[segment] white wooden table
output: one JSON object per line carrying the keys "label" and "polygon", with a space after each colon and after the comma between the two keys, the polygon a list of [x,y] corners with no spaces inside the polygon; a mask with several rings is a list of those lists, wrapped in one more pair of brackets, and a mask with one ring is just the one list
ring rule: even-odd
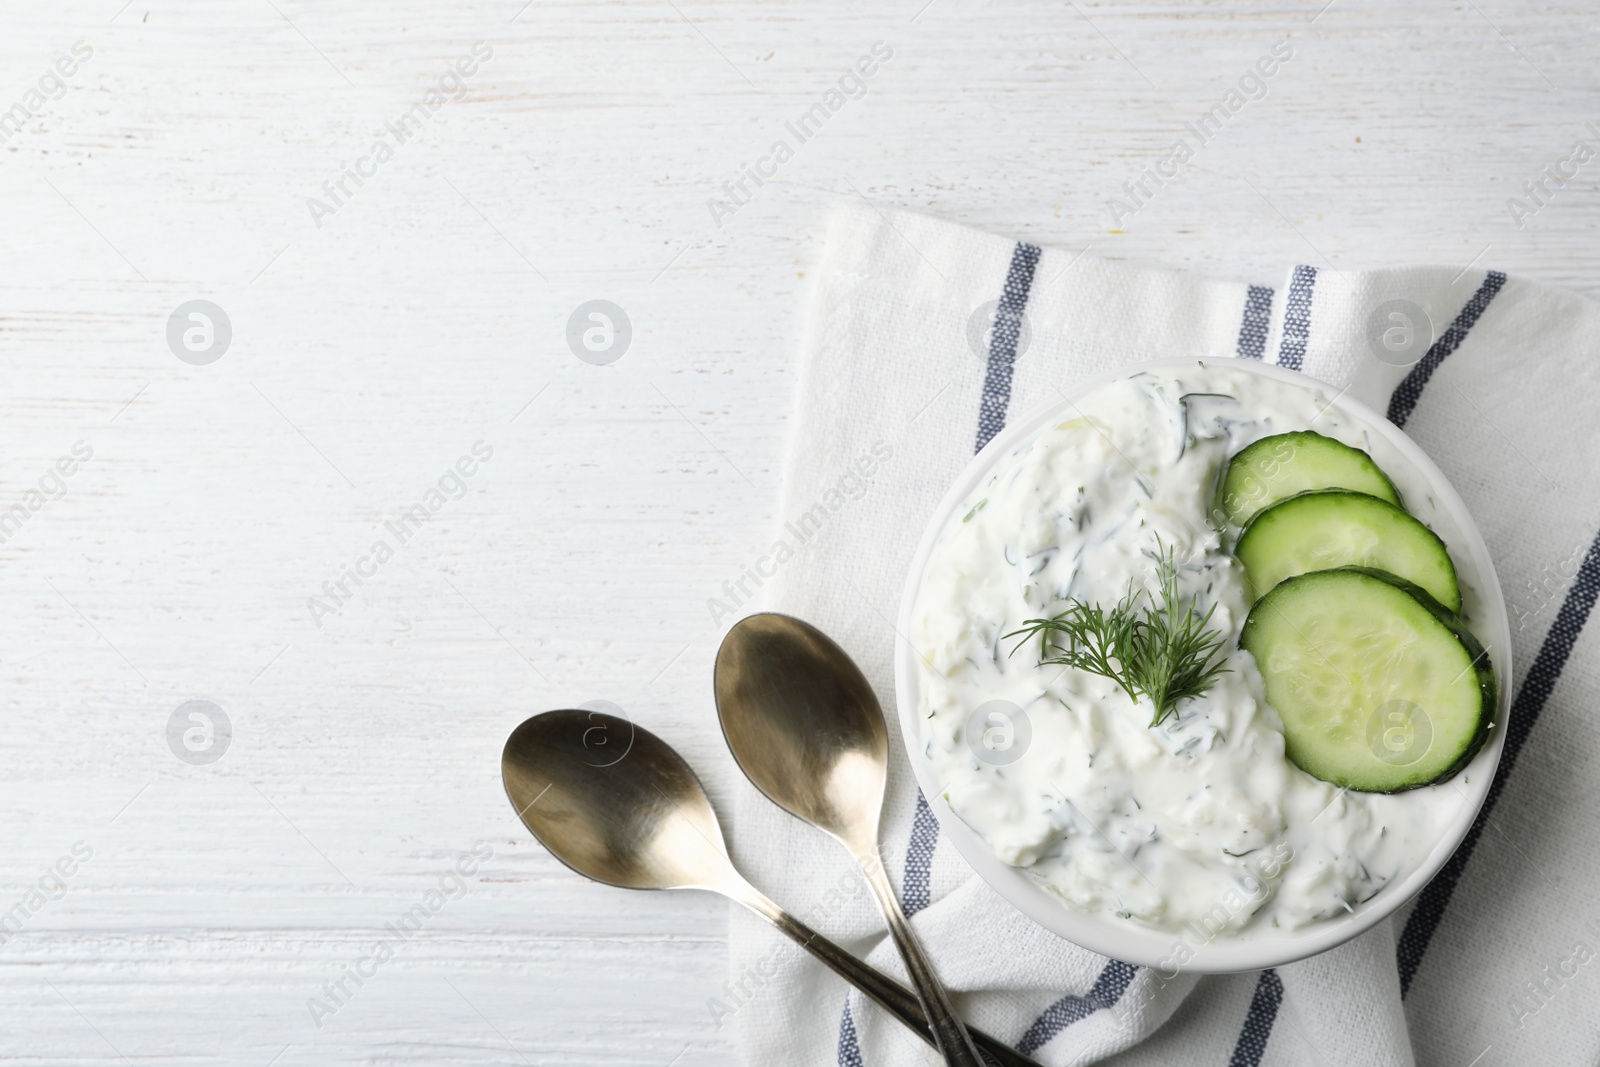
{"label": "white wooden table", "polygon": [[[707,896],[630,894],[588,886],[554,862],[515,823],[497,778],[505,733],[533,710],[607,698],[681,747],[723,803],[732,771],[709,709],[709,666],[718,635],[705,602],[759,553],[774,515],[802,310],[828,201],[861,195],[1031,240],[1275,283],[1292,261],[1357,265],[1474,261],[1594,292],[1600,285],[1598,162],[1589,162],[1519,229],[1506,202],[1600,123],[1596,16],[1581,0],[1331,4],[1049,3],[744,3],[671,0],[605,5],[513,0],[335,5],[296,0],[104,0],[35,6],[11,0],[0,36],[0,183],[8,234],[0,251],[0,686],[0,916],[0,1064],[727,1064],[735,1056],[705,1007],[724,979],[724,906]],[[1191,162],[1118,227],[1107,203],[1283,38],[1294,54]],[[738,211],[713,213],[706,202],[757,160],[879,40],[894,54]],[[625,309],[632,341],[614,364],[593,366],[568,350],[568,316],[594,298]],[[221,307],[233,334],[220,359],[195,366],[168,347],[168,317],[191,299]],[[225,752],[217,732],[169,745],[169,720],[189,700],[213,701],[232,725]],[[427,893],[480,841],[492,857],[431,911]],[[350,566],[366,574],[341,605],[323,591]],[[457,482],[446,475],[479,442],[493,454]],[[416,504],[426,517],[404,542],[386,526]],[[402,940],[384,931],[420,902],[426,919]],[[452,99],[427,97],[460,59]]]}

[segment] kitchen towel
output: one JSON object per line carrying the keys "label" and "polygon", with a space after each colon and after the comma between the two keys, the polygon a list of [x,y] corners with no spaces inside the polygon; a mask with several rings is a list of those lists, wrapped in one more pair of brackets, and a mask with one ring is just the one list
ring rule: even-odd
{"label": "kitchen towel", "polygon": [[[908,912],[966,1019],[1048,1064],[1361,1065],[1593,1065],[1600,1056],[1600,833],[1600,618],[1587,625],[1600,585],[1600,303],[1480,266],[1355,272],[1324,265],[1295,265],[1279,285],[1252,285],[1096,259],[868,205],[836,210],[809,308],[794,428],[772,548],[711,607],[724,625],[757,608],[785,611],[820,625],[851,653],[876,688],[890,724],[892,766],[884,815],[884,856]],[[900,747],[892,681],[895,616],[912,553],[937,502],[970,458],[1015,414],[1059,398],[1062,387],[1122,365],[1166,357],[1259,359],[1298,370],[1387,414],[1431,455],[1461,493],[1487,540],[1512,612],[1514,679],[1504,755],[1485,810],[1448,866],[1417,899],[1355,942],[1303,962],[1253,974],[1201,977],[1134,966],[1090,953],[1033,925],[982,883],[942,837]],[[876,1067],[937,1063],[930,1050],[761,922],[733,908],[730,977],[706,1007],[752,1065]],[[904,975],[859,875],[842,849],[741,785],[729,835],[736,859],[754,883],[817,928],[891,973]]]}

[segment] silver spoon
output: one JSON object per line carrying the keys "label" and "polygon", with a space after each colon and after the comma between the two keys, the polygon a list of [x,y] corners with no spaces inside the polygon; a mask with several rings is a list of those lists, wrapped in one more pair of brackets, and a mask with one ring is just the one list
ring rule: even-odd
{"label": "silver spoon", "polygon": [[[935,1038],[919,1002],[910,990],[801,923],[749,884],[731,864],[714,810],[697,777],[675,750],[645,729],[615,716],[587,710],[557,710],[530,717],[512,732],[503,750],[502,773],[507,795],[524,824],[557,859],[581,875],[611,886],[634,889],[696,888],[719,893],[761,916],[931,1044]],[[1037,1062],[992,1037],[973,1030],[989,1061],[1002,1067],[1039,1067]]]}
{"label": "silver spoon", "polygon": [[888,755],[887,728],[875,694],[857,666],[841,648],[817,628],[789,616],[763,612],[738,621],[725,636],[716,659],[714,683],[716,705],[727,743],[745,775],[774,803],[839,840],[855,857],[881,910],[933,1030],[936,1046],[949,1064],[960,1067],[979,1064],[978,1055],[943,986],[904,915],[878,854],[879,821],[885,791]]}

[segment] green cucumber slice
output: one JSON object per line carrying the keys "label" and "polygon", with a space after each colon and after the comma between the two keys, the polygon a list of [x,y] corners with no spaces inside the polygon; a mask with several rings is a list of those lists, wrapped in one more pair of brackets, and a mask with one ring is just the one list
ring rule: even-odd
{"label": "green cucumber slice", "polygon": [[1308,492],[1285,499],[1255,514],[1236,543],[1235,551],[1257,599],[1286,579],[1307,572],[1351,565],[1386,571],[1422,588],[1450,612],[1460,612],[1461,596],[1456,573],[1444,542],[1431,530],[1396,505],[1370,495],[1340,489]]}
{"label": "green cucumber slice", "polygon": [[1253,656],[1264,680],[1266,698],[1282,719],[1288,758],[1307,773],[1334,784],[1361,791],[1395,792],[1438,782],[1463,768],[1486,740],[1496,703],[1496,681],[1487,654],[1456,617],[1416,586],[1382,572],[1360,567],[1306,573],[1283,581],[1253,606],[1240,636],[1240,646]]}
{"label": "green cucumber slice", "polygon": [[1400,496],[1389,478],[1365,452],[1313,431],[1298,431],[1268,436],[1247,446],[1231,459],[1219,486],[1218,505],[1227,521],[1242,528],[1260,511],[1281,500],[1308,491],[1337,488],[1364,493],[1400,506]]}

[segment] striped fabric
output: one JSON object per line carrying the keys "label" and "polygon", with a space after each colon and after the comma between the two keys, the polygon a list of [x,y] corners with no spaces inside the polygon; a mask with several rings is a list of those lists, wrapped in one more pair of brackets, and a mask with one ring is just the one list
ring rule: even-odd
{"label": "striped fabric", "polygon": [[1040,252],[1038,246],[1018,244],[1013,254],[1003,289],[998,302],[984,374],[981,406],[978,418],[975,452],[981,450],[1004,425],[1012,391],[1013,368],[1016,360],[1020,329]]}
{"label": "striped fabric", "polygon": [[1281,341],[1276,361],[1281,366],[1295,370],[1302,370],[1309,336],[1313,294],[1318,272],[1315,267],[1302,265],[1294,267],[1288,288],[1281,328]]}
{"label": "striped fabric", "polygon": [[1457,349],[1505,283],[1507,275],[1497,271],[1489,271],[1478,289],[1466,303],[1442,336],[1428,348],[1424,355],[1409,371],[1391,395],[1386,411],[1388,419],[1403,428],[1421,398],[1424,387],[1443,361]]}
{"label": "striped fabric", "polygon": [[1283,986],[1275,968],[1260,972],[1248,1010],[1229,1061],[1229,1067],[1258,1067],[1266,1050],[1283,997]]}
{"label": "striped fabric", "polygon": [[[1295,265],[1281,288],[1227,283],[1085,259],[1026,243],[1009,243],[913,215],[845,210],[835,220],[806,335],[805,368],[780,517],[806,513],[875,442],[890,452],[859,503],[838,507],[822,535],[768,584],[766,606],[806,616],[840,639],[873,681],[893,721],[892,623],[911,550],[943,488],[1016,412],[1050,399],[1072,379],[1156,355],[1265,359],[1305,372],[1386,412],[1440,462],[1482,525],[1518,621],[1504,755],[1483,812],[1444,872],[1390,922],[1323,956],[1249,976],[1173,976],[1096,956],[1033,927],[980,882],[942,840],[933,808],[901,765],[892,774],[883,827],[907,910],[967,1017],[1043,1063],[1238,1065],[1584,1063],[1600,1061],[1600,1027],[1590,1022],[1599,979],[1585,971],[1575,944],[1600,945],[1600,914],[1587,903],[1600,866],[1592,825],[1600,808],[1600,736],[1581,711],[1600,702],[1600,635],[1587,625],[1600,591],[1600,449],[1573,438],[1574,429],[1600,424],[1600,309],[1581,298],[1490,271],[1327,272]],[[935,1063],[927,1050],[800,955],[789,955],[777,978],[737,1010],[741,1047],[749,1063],[865,1065]],[[829,902],[853,872],[826,844],[746,792],[729,829],[737,858],[759,886],[887,971],[900,969],[865,893]],[[1401,298],[1445,326],[1412,366],[1396,368],[1368,350],[1371,309]],[[735,979],[773,950],[766,929],[735,915],[731,954]],[[985,359],[971,359],[971,316],[989,314]],[[1554,819],[1581,836],[1555,837]]]}
{"label": "striped fabric", "polygon": [[1086,994],[1066,994],[1047,1008],[1028,1028],[1014,1046],[1018,1051],[1031,1055],[1051,1042],[1067,1027],[1099,1011],[1115,1008],[1137,973],[1137,967],[1115,960],[1109,960],[1097,979]]}
{"label": "striped fabric", "polygon": [[1258,360],[1263,359],[1271,323],[1272,302],[1274,290],[1267,286],[1251,285],[1248,289],[1238,340],[1237,357]]}

